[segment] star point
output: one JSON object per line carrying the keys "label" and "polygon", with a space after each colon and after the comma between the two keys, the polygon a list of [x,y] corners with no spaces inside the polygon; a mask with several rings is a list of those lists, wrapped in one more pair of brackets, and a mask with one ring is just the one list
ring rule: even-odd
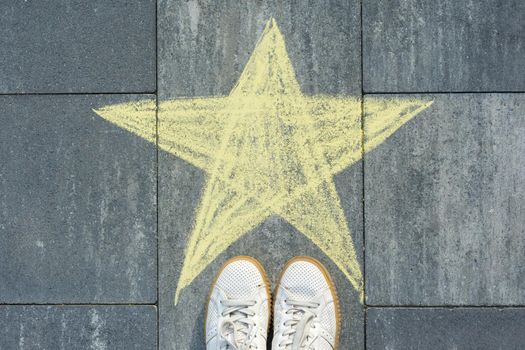
{"label": "star point", "polygon": [[239,79],[230,94],[231,97],[248,96],[298,96],[301,92],[300,88],[295,76],[294,70],[288,55],[285,45],[284,37],[275,21],[272,17],[268,22],[255,49],[249,59]]}

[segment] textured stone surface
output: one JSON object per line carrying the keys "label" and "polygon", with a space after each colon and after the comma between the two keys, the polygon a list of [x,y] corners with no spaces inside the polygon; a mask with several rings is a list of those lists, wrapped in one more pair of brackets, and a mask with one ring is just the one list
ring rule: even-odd
{"label": "textured stone surface", "polygon": [[116,350],[151,350],[156,349],[156,310],[154,306],[0,306],[0,349],[46,349],[61,350],[82,349],[103,350],[107,349]]}
{"label": "textured stone surface", "polygon": [[267,22],[271,17],[275,18],[284,35],[288,51],[303,93],[352,94],[360,92],[360,25],[359,0],[336,0],[329,3],[319,0],[307,2],[299,1],[189,1],[159,0],[158,36],[159,56],[158,84],[160,99],[175,96],[194,96],[227,95],[236,82],[255,46]]}
{"label": "textured stone surface", "polygon": [[388,140],[365,157],[366,279],[368,303],[374,305],[404,304],[415,305],[523,305],[525,301],[525,218],[525,146],[525,96],[521,94],[458,94],[428,96],[435,100],[432,106],[401,128]]}
{"label": "textured stone surface", "polygon": [[[0,349],[157,349],[157,331],[161,350],[204,350],[204,309],[210,284],[220,265],[231,256],[247,253],[261,260],[274,285],[285,262],[295,255],[311,255],[324,262],[335,279],[342,305],[341,349],[423,349],[523,349],[524,308],[461,308],[456,305],[525,305],[525,105],[525,94],[441,94],[424,96],[435,100],[434,104],[402,127],[361,161],[333,177],[366,280],[367,303],[385,308],[369,307],[365,342],[365,313],[351,284],[327,256],[290,224],[275,214],[228,247],[182,292],[178,305],[173,302],[187,244],[207,178],[207,173],[164,151],[157,153],[155,145],[98,117],[91,109],[121,102],[150,98],[154,95],[93,95],[102,92],[146,93],[158,91],[159,98],[228,95],[238,79],[269,18],[276,18],[302,90],[305,94],[358,95],[361,91],[361,34],[359,9],[363,7],[364,92],[487,91],[525,91],[524,6],[523,1],[415,1],[360,0],[264,1],[158,0],[158,82],[156,78],[156,0],[31,1],[13,0],[0,3],[0,94],[40,92],[47,96],[0,96]],[[363,226],[366,222],[366,256],[363,260]],[[380,98],[421,97],[421,95],[386,95]],[[157,165],[159,169],[158,223],[157,229]],[[89,93],[85,95],[51,95],[66,92]],[[55,305],[64,303],[129,305]],[[159,310],[149,304],[156,302],[159,283]],[[54,305],[14,306],[9,303]],[[419,308],[403,306],[439,306]]]}
{"label": "textured stone surface", "polygon": [[[303,93],[354,94],[360,91],[359,6],[358,1],[335,1],[328,4],[320,0],[312,3],[296,2],[199,2],[159,1],[159,98],[190,96],[228,95],[252,52],[269,18],[274,17],[283,33],[289,54]],[[159,187],[160,349],[204,349],[204,308],[210,284],[219,267],[227,258],[237,255],[250,255],[262,261],[274,285],[281,269],[288,259],[296,255],[311,255],[320,259],[327,265],[335,280],[340,294],[345,319],[343,323],[341,348],[363,349],[364,313],[357,294],[341,271],[303,235],[280,217],[273,216],[235,242],[196,278],[182,293],[178,305],[174,306],[173,299],[184,257],[184,251],[206,179],[206,173],[167,153],[161,152],[159,159]],[[362,238],[362,180],[361,162],[335,176],[335,181],[355,244],[361,262]]]}
{"label": "textured stone surface", "polygon": [[372,308],[367,311],[367,349],[374,350],[384,349],[393,350],[431,349],[436,350],[447,350],[451,349],[474,350],[484,349],[513,350],[523,349],[525,342],[525,332],[523,332],[523,326],[525,322],[525,309],[520,309],[507,308],[503,309],[487,308],[458,308],[454,309],[434,308],[417,309],[419,308],[391,308],[382,309]]}
{"label": "textured stone surface", "polygon": [[439,0],[433,1],[406,0],[400,1],[377,0],[363,1],[363,54],[364,88],[366,92],[376,91],[387,92],[466,91],[525,91],[525,80],[522,75],[525,68],[525,44],[525,3],[521,0],[497,1],[492,0],[462,1]]}
{"label": "textured stone surface", "polygon": [[[282,268],[287,260],[297,255],[309,255],[317,258],[326,264],[336,283],[344,317],[341,338],[341,348],[362,349],[364,340],[363,335],[363,306],[358,302],[359,296],[340,270],[304,236],[292,226],[277,216],[272,217],[233,244],[197,277],[191,285],[184,290],[176,307],[173,302],[176,287],[184,255],[183,254],[188,235],[193,224],[195,211],[199,203],[205,177],[202,172],[170,155],[160,153],[159,168],[159,219],[160,241],[159,245],[160,289],[160,349],[204,349],[204,309],[209,288],[215,274],[227,258],[238,255],[250,255],[259,259],[266,269],[274,287]],[[338,175],[335,179],[349,223],[359,256],[362,245],[361,169],[360,165],[356,165]]]}
{"label": "textured stone surface", "polygon": [[111,1],[97,0],[84,1],[80,0],[30,1],[15,0],[0,2],[0,93],[43,92],[153,92],[155,88],[155,0],[126,1],[122,0]]}
{"label": "textured stone surface", "polygon": [[154,97],[148,95],[130,96],[4,96],[0,97],[0,165],[0,303],[61,303],[156,302],[156,151],[154,146],[98,117],[92,110],[108,104]]}

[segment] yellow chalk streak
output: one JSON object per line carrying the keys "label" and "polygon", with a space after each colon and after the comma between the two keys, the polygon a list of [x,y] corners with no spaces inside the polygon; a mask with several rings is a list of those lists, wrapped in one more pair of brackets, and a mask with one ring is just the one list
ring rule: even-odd
{"label": "yellow chalk streak", "polygon": [[107,106],[99,109],[94,109],[93,111],[103,118],[115,124],[120,127],[133,133],[150,142],[155,143],[156,141],[156,114],[155,116],[156,106],[154,100],[141,100],[143,101],[130,102]]}
{"label": "yellow chalk streak", "polygon": [[415,116],[432,105],[433,101],[426,101],[413,98],[401,99],[398,97],[384,98],[386,97],[369,97],[365,98],[364,118],[365,143],[364,146],[365,152],[369,152],[383,142],[390,136],[400,127]]}
{"label": "yellow chalk streak", "polygon": [[210,171],[213,160],[220,145],[222,134],[228,120],[228,116],[221,112],[225,109],[227,101],[225,97],[209,98],[203,98],[179,99],[159,102],[159,147],[163,150],[173,154],[206,171]]}
{"label": "yellow chalk streak", "polygon": [[[284,39],[275,21],[271,19],[238,81],[228,96],[178,99],[161,102],[159,106],[159,147],[206,171],[207,180],[186,249],[175,298],[176,303],[182,289],[189,285],[213,260],[234,242],[273,214],[279,215],[293,225],[334,261],[363,299],[363,280],[351,234],[332,177],[362,158],[361,100],[355,97],[307,96],[302,94],[286,50]],[[430,105],[428,100],[367,98],[365,102],[365,123],[366,135],[364,149],[368,151],[376,147],[402,125]],[[120,104],[95,111],[104,118],[152,142],[156,139],[151,133],[150,105],[145,103],[142,114],[136,104]]]}

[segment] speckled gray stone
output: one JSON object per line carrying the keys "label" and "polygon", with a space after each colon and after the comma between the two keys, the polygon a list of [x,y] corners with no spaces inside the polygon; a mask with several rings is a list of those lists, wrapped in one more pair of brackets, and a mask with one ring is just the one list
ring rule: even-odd
{"label": "speckled gray stone", "polygon": [[[434,104],[402,127],[389,139],[375,150],[365,156],[365,217],[367,302],[372,305],[522,305],[525,301],[525,130],[525,94],[455,94],[426,96],[434,100]],[[391,95],[382,97],[397,98]]]}
{"label": "speckled gray stone", "polygon": [[288,1],[274,0],[270,1],[234,0],[223,1],[201,0],[183,1],[159,0],[158,36],[159,54],[158,82],[159,88],[159,97],[163,99],[174,96],[193,96],[228,95],[239,77],[259,38],[268,20],[274,17],[284,35],[287,49],[303,93],[356,94],[361,92],[360,69],[360,5],[358,0],[312,1]]}
{"label": "speckled gray stone", "polygon": [[14,0],[0,2],[0,93],[43,92],[153,92],[155,88],[155,0],[137,0],[133,1],[117,0],[108,1],[102,0],[74,0],[32,1]]}
{"label": "speckled gray stone", "polygon": [[65,350],[87,349],[94,350],[151,350],[156,349],[156,310],[154,306],[0,306],[0,349],[11,350],[30,350],[34,349]]}
{"label": "speckled gray stone", "polygon": [[156,302],[156,150],[154,146],[100,118],[92,109],[115,103],[154,97],[150,95],[109,95],[63,96],[0,96],[0,103],[0,217],[0,303],[71,303]]}
{"label": "speckled gray stone", "polygon": [[417,92],[440,91],[525,91],[525,2],[521,0],[496,1],[492,0],[463,1],[435,0],[424,1],[414,0],[392,1],[388,0],[371,0],[363,2],[363,60],[364,88],[366,92]]}
{"label": "speckled gray stone", "polygon": [[[324,93],[342,95],[360,93],[359,1],[314,1],[309,3],[297,1],[284,2],[228,1],[224,2],[204,1],[169,1],[159,1],[159,99],[187,96],[227,95],[239,77],[269,18],[274,17],[283,33],[289,54],[303,92],[310,94]],[[225,260],[236,255],[250,255],[262,261],[274,285],[286,260],[297,255],[311,255],[320,259],[327,265],[337,284],[344,314],[340,349],[362,349],[364,345],[364,313],[357,294],[339,269],[310,241],[292,226],[278,216],[273,216],[234,243],[210,265],[183,291],[177,307],[172,304],[184,256],[184,251],[206,179],[206,173],[167,153],[159,152],[159,217],[160,349],[167,350],[177,349],[205,350],[204,329],[204,313],[208,291],[214,275]],[[335,180],[360,261],[362,253],[362,168],[360,162],[336,176]]]}
{"label": "speckled gray stone", "polygon": [[523,349],[525,342],[524,326],[525,322],[525,308],[507,308],[503,309],[487,308],[457,308],[453,309],[435,308],[388,308],[384,309],[372,308],[367,311],[367,350],[424,350],[428,349],[437,350],[449,350],[453,349],[470,350],[490,349],[495,350],[519,350]]}
{"label": "speckled gray stone", "polygon": [[[362,349],[364,340],[364,318],[363,307],[359,302],[359,296],[339,269],[310,241],[292,226],[279,217],[273,216],[233,244],[197,277],[191,285],[184,290],[176,307],[173,303],[176,287],[184,256],[183,252],[194,221],[194,217],[206,176],[201,171],[166,153],[161,153],[159,161],[159,227],[160,309],[160,349],[189,349],[194,350],[205,349],[204,334],[204,312],[209,289],[215,274],[226,259],[238,255],[250,255],[260,260],[266,269],[274,287],[282,268],[287,260],[297,255],[308,255],[318,258],[327,266],[335,281],[341,303],[343,317],[342,322],[341,349]],[[349,224],[360,261],[362,261],[362,209],[361,165],[356,165],[336,176],[335,180]]]}

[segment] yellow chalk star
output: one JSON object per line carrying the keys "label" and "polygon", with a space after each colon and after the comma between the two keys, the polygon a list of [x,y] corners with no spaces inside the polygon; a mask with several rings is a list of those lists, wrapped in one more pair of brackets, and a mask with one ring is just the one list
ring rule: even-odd
{"label": "yellow chalk star", "polygon": [[[284,39],[274,19],[270,19],[254,51],[230,96],[177,99],[160,102],[158,114],[158,145],[161,149],[185,160],[205,171],[208,177],[185,253],[185,257],[176,292],[176,301],[181,290],[190,284],[200,272],[235,241],[273,214],[277,214],[293,225],[321,249],[343,272],[356,290],[363,296],[363,280],[349,228],[333,180],[335,174],[361,159],[364,150],[369,151],[382,142],[403,124],[430,105],[429,101],[401,99],[366,99],[366,134],[364,148],[362,144],[361,101],[355,97],[307,96],[302,94],[286,50]],[[103,118],[140,136],[151,142],[155,142],[155,106],[152,100],[108,106],[95,111]]]}

